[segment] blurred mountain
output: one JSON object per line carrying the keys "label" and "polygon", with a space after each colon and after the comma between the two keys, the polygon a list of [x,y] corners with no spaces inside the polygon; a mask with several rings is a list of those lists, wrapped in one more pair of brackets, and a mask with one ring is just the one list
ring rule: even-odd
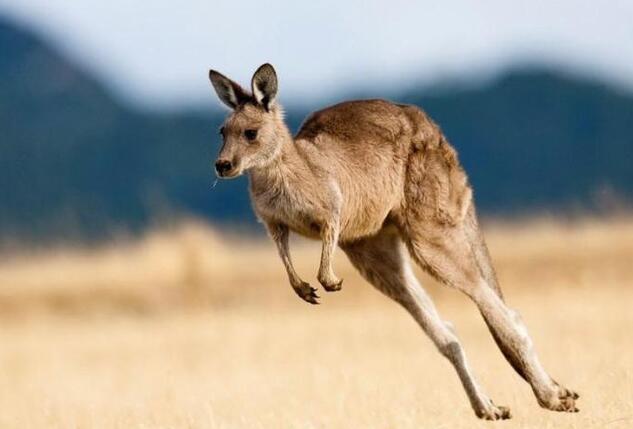
{"label": "blurred mountain", "polygon": [[[139,111],[118,102],[87,73],[69,62],[34,34],[0,18],[0,235],[37,238],[82,237],[99,238],[116,230],[137,231],[157,219],[185,213],[233,223],[254,222],[244,178],[211,186],[214,179],[210,164],[218,148],[217,128],[225,115],[221,112],[154,113]],[[473,183],[481,210],[490,213],[518,213],[526,210],[591,208],[613,195],[630,200],[633,196],[633,132],[633,97],[600,83],[572,78],[551,71],[517,70],[481,87],[430,91],[416,86],[384,96],[423,107],[439,123],[458,150]],[[287,107],[291,129],[296,130],[309,109]]]}
{"label": "blurred mountain", "polygon": [[132,110],[116,101],[95,80],[62,57],[34,35],[9,23],[0,21],[0,196],[0,234],[21,237],[69,236],[94,237],[109,233],[114,229],[139,230],[157,215],[169,216],[176,212],[187,212],[226,219],[237,215],[236,221],[249,218],[248,195],[243,192],[244,182],[223,184],[211,192],[212,176],[211,163],[220,115],[152,114]]}

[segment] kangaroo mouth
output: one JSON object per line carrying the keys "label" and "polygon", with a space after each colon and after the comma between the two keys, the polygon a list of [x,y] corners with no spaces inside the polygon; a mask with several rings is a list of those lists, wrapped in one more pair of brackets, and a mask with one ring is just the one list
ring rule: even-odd
{"label": "kangaroo mouth", "polygon": [[241,175],[242,172],[239,169],[235,168],[227,171],[216,171],[216,174],[218,178],[226,179],[230,179],[235,178]]}

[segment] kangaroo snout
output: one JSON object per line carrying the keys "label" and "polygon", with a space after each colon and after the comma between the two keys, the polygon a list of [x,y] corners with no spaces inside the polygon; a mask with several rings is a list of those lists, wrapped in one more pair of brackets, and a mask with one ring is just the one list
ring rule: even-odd
{"label": "kangaroo snout", "polygon": [[233,165],[231,161],[224,159],[218,159],[215,164],[215,168],[219,176],[223,176],[227,173],[233,169]]}

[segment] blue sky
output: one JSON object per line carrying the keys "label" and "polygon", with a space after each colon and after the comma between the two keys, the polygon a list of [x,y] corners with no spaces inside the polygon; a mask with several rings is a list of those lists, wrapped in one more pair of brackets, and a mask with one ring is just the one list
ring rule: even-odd
{"label": "blue sky", "polygon": [[263,62],[272,62],[280,74],[282,99],[296,102],[335,98],[359,89],[375,87],[374,93],[410,83],[430,84],[439,80],[462,79],[485,79],[516,63],[545,64],[583,75],[595,76],[633,90],[633,2],[618,0],[603,2],[574,0],[516,2],[505,0],[470,1],[464,0],[423,1],[392,0],[295,2],[250,0],[241,2],[229,1],[33,0],[0,0],[0,11],[14,17],[47,37],[72,59],[94,73],[123,98],[149,107],[170,108],[192,104],[212,104],[206,70],[212,67],[244,83],[248,82],[254,69]]}

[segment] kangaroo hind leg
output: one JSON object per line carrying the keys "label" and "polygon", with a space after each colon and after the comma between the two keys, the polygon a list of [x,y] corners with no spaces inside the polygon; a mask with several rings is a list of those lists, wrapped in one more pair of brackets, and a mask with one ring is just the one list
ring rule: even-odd
{"label": "kangaroo hind leg", "polygon": [[450,325],[441,319],[432,301],[418,282],[412,272],[404,245],[396,230],[386,227],[377,236],[361,240],[352,244],[347,244],[342,246],[349,259],[365,279],[386,295],[399,303],[411,314],[438,349],[453,365],[463,385],[473,409],[478,417],[489,420],[508,419],[511,415],[508,407],[496,406],[483,391],[475,379],[459,340]]}
{"label": "kangaroo hind leg", "polygon": [[419,224],[417,228],[409,232],[407,244],[413,256],[418,263],[442,282],[461,290],[475,302],[500,350],[514,369],[530,384],[539,404],[545,408],[556,411],[577,412],[575,401],[579,397],[576,393],[559,385],[546,372],[540,362],[527,329],[516,312],[509,308],[504,301],[475,218],[474,210],[471,210],[464,222],[456,226]]}

